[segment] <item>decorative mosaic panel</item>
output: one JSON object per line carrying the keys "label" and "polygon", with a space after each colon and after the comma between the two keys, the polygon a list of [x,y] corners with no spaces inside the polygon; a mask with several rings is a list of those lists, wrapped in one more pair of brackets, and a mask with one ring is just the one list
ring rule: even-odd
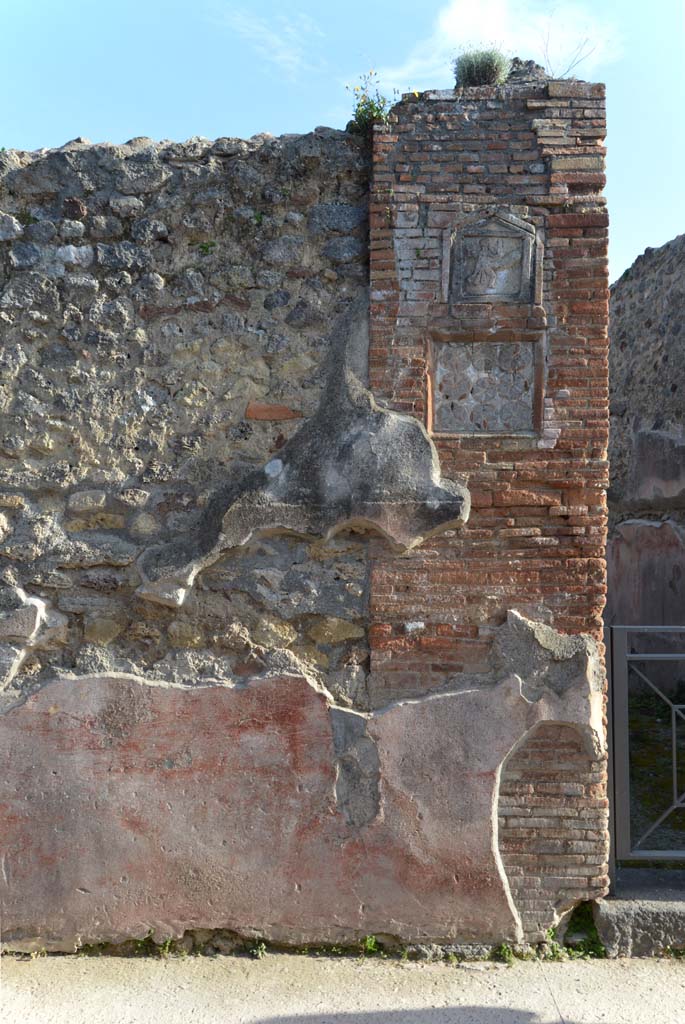
{"label": "decorative mosaic panel", "polygon": [[433,412],[433,431],[443,433],[477,433],[481,432],[510,433],[531,432],[534,428],[534,387],[535,373],[534,342],[484,342],[470,343],[450,342],[436,344],[434,349]]}

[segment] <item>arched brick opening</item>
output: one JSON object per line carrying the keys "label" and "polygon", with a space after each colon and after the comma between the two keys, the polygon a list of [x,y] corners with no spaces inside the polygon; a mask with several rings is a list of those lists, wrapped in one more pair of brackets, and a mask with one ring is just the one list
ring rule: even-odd
{"label": "arched brick opening", "polygon": [[513,900],[520,914],[526,940],[532,942],[541,941],[563,911],[579,901],[604,892],[607,884],[607,845],[608,802],[606,798],[606,759],[595,760],[590,757],[578,731],[569,725],[545,723],[532,732],[511,754],[502,768],[498,809],[499,850],[509,883]]}

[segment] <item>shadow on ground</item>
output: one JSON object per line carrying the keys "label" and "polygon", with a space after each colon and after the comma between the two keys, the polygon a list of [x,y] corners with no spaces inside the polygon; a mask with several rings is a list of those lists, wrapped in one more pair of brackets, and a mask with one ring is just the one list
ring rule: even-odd
{"label": "shadow on ground", "polygon": [[556,1013],[551,1018],[548,1013],[541,1015],[524,1010],[468,1005],[463,1006],[446,1006],[427,1009],[367,1012],[332,1013],[273,1016],[262,1018],[254,1024],[581,1024]]}

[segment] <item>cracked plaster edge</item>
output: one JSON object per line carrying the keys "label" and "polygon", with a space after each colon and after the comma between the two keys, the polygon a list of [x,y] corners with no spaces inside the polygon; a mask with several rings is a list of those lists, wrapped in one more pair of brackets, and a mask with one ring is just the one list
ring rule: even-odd
{"label": "cracked plaster edge", "polygon": [[303,679],[313,691],[325,699],[328,707],[334,707],[338,710],[349,712],[350,708],[338,707],[330,693],[316,677],[303,671],[274,671],[249,677],[239,681],[214,679],[186,682],[142,676],[136,673],[111,671],[81,674],[64,671],[44,680],[32,690],[24,692],[17,692],[15,700],[4,708],[0,702],[0,718],[27,703],[30,699],[59,683],[69,682],[95,685],[108,681],[135,684],[143,688],[166,690],[180,690],[189,693],[210,689],[233,691],[243,691],[252,686],[269,683],[276,679],[294,680]]}
{"label": "cracked plaster edge", "polygon": [[0,707],[0,717],[27,703],[29,699],[59,683],[70,682],[95,685],[107,681],[136,684],[142,688],[166,690],[181,690],[189,693],[210,689],[239,691],[269,683],[275,679],[304,680],[315,693],[324,698],[327,708],[369,721],[404,706],[423,705],[431,701],[470,695],[476,692],[494,692],[498,687],[486,686],[427,693],[413,698],[401,698],[369,711],[365,711],[340,704],[315,675],[302,671],[273,671],[244,678],[239,681],[211,679],[194,682],[182,682],[145,676],[129,672],[112,671],[80,674],[64,671],[44,680],[31,691],[17,694],[17,700],[7,708]]}
{"label": "cracked plaster edge", "polygon": [[[44,680],[35,688],[27,692],[18,692],[15,701],[3,708],[1,698],[7,694],[7,684],[0,690],[0,715],[6,714],[49,686],[62,681],[85,681],[95,683],[107,679],[163,689],[177,689],[191,691],[208,688],[239,690],[271,681],[275,678],[302,679],[326,701],[327,708],[362,718],[368,722],[398,708],[485,692],[495,697],[506,686],[515,688],[517,696],[528,706],[535,707],[545,702],[552,712],[562,711],[568,696],[578,696],[579,686],[574,686],[562,697],[548,689],[536,699],[529,699],[523,691],[524,681],[515,672],[503,675],[493,683],[487,683],[490,673],[466,675],[464,679],[467,685],[394,700],[368,711],[340,704],[318,676],[298,664],[298,669],[291,671],[269,671],[237,681],[216,679],[187,683],[116,671],[80,674],[64,671]],[[504,630],[512,619],[529,624],[534,641],[547,652],[554,661],[570,660],[578,651],[577,644],[581,642],[587,655],[590,672],[587,682],[587,698],[590,714],[583,722],[568,716],[553,714],[534,723],[526,733],[546,722],[570,726],[580,733],[588,754],[594,758],[606,755],[606,738],[604,724],[604,688],[594,685],[601,674],[601,660],[597,643],[590,634],[562,634],[546,624],[530,620],[514,609],[507,612],[507,621],[499,628]],[[565,646],[573,644],[577,650],[566,653],[557,652],[556,658],[549,642],[556,638]],[[519,739],[503,759],[503,765],[523,740]],[[538,636],[540,626],[544,627],[545,643]],[[26,646],[26,654],[36,645],[34,641]],[[41,602],[50,613],[49,602]]]}
{"label": "cracked plaster edge", "polygon": [[[509,759],[535,732],[546,724],[566,725],[579,732],[589,757],[599,757],[606,749],[602,716],[602,693],[593,694],[589,680],[587,687],[591,713],[590,721],[585,722],[556,713],[563,711],[564,698],[551,693],[534,700],[527,698],[523,691],[524,683],[520,676],[513,674],[500,679],[495,685],[425,694],[417,698],[401,699],[369,712],[364,712],[339,705],[324,686],[306,673],[292,673],[284,678],[304,680],[318,696],[324,699],[331,728],[331,747],[334,754],[335,774],[333,793],[338,812],[343,813],[337,797],[337,785],[340,769],[340,754],[336,754],[331,713],[335,711],[370,723],[397,708],[468,696],[486,691],[496,699],[498,692],[509,689],[526,705],[533,707],[543,705],[540,709],[544,714],[545,705],[551,713],[550,717],[541,716],[519,735],[498,764],[495,774],[490,820],[491,850],[502,888],[515,928],[515,943],[524,942],[524,930],[521,915],[515,903],[499,847],[499,806],[501,777]],[[142,687],[191,691],[201,689],[241,690],[273,681],[277,674],[251,677],[240,683],[217,681],[196,685],[146,678],[130,673],[111,672],[80,675],[66,673],[46,681],[38,691],[20,696],[17,702],[0,713],[5,714],[27,701],[28,697],[57,682],[76,681],[96,684],[103,680],[134,683]],[[46,947],[45,941],[36,939],[12,944],[12,948],[20,951]],[[72,945],[49,942],[50,951],[71,951]],[[593,704],[599,704],[599,732],[593,720]],[[561,920],[569,908],[554,908],[555,919]],[[184,931],[172,926],[173,938],[181,938]],[[377,816],[383,814],[381,793]],[[243,928],[240,933],[249,937],[252,930]],[[121,941],[138,937],[122,934]],[[76,940],[72,949],[78,949],[80,944]],[[155,934],[159,938],[161,931],[156,927]],[[368,822],[358,826],[362,830]]]}
{"label": "cracked plaster edge", "polygon": [[[134,683],[142,687],[183,690],[189,692],[210,689],[241,690],[271,682],[276,678],[306,681],[313,691],[324,698],[328,708],[370,721],[399,708],[473,695],[477,693],[488,693],[494,697],[506,687],[514,686],[517,695],[527,706],[534,707],[546,704],[556,711],[553,704],[564,704],[564,699],[550,692],[533,701],[523,693],[523,680],[516,674],[505,676],[492,685],[474,685],[457,689],[447,689],[395,700],[369,711],[365,711],[338,703],[331,693],[315,675],[300,670],[295,671],[273,671],[249,677],[239,681],[213,679],[189,683],[144,676],[134,673],[113,671],[81,674],[69,672],[62,672],[43,681],[30,692],[18,693],[16,702],[9,707],[0,710],[0,715],[5,715],[49,687],[62,682],[86,682],[94,685],[105,680]],[[546,722],[570,726],[580,731],[588,730],[602,738],[603,730],[600,708],[600,727],[598,731],[593,715],[585,724],[570,717],[551,716],[534,723],[527,732]],[[590,704],[593,696],[603,698],[603,693],[590,691]],[[513,746],[504,759],[508,758],[515,750]],[[592,753],[596,756],[597,747],[592,747]],[[603,740],[600,753],[605,749]]]}
{"label": "cracked plaster edge", "polygon": [[499,810],[501,779],[502,773],[512,753],[537,726],[525,731],[524,736],[517,741],[498,766],[495,775],[491,813],[491,852],[500,879],[507,904],[515,924],[516,938],[516,944],[524,941],[524,928],[521,914],[512,895],[511,886],[501,854],[499,842]]}

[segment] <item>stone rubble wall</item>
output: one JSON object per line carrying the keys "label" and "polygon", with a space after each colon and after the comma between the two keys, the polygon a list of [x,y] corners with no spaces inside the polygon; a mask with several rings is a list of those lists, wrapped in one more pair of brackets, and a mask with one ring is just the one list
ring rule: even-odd
{"label": "stone rubble wall", "polygon": [[365,538],[348,537],[311,547],[292,537],[264,538],[217,563],[182,609],[169,609],[134,596],[140,580],[135,562],[149,546],[193,530],[210,496],[224,481],[270,460],[318,406],[333,323],[366,288],[368,156],[359,138],[323,128],[310,135],[158,144],[142,138],[120,146],[74,142],[56,151],[0,153],[0,323],[2,334],[0,477],[0,560],[6,605],[13,604],[15,584],[49,603],[57,625],[37,641],[8,684],[9,692],[27,693],[57,672],[125,671],[157,679],[236,680],[279,659],[334,677],[331,686],[363,691],[366,651],[367,547]]}
{"label": "stone rubble wall", "polygon": [[685,234],[657,249],[647,249],[612,287],[610,305],[611,432],[610,437],[611,482],[609,494],[610,532],[608,547],[609,599],[607,618],[608,624],[683,625],[685,604],[685,332],[682,315],[685,308]]}
{"label": "stone rubble wall", "polygon": [[370,933],[398,942],[486,943],[540,941],[571,904],[605,892],[607,880],[605,702],[600,625],[605,591],[607,399],[607,312],[603,86],[519,76],[503,87],[405,97],[372,140],[324,128],[303,136],[93,145],[79,139],[56,151],[0,153],[0,327],[2,331],[0,518],[0,807],[5,808],[0,874],[4,939],[12,948],[61,950],[152,935],[159,941],[200,928],[288,943],[354,943]]}

